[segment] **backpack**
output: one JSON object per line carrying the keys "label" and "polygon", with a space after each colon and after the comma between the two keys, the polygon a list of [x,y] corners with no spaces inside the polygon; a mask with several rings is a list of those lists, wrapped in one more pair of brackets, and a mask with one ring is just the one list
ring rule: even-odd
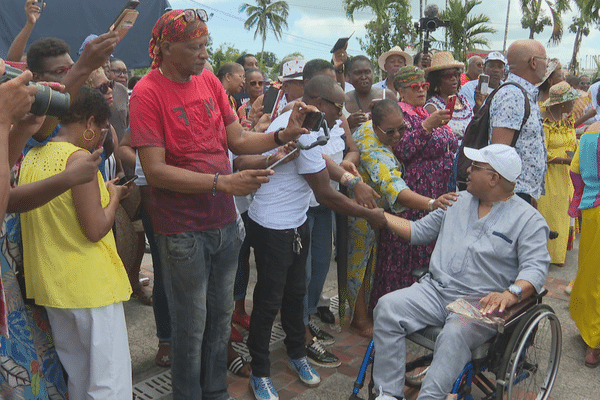
{"label": "backpack", "polygon": [[517,86],[523,93],[525,100],[525,111],[522,123],[520,129],[515,131],[511,146],[514,147],[519,137],[520,133],[530,114],[530,104],[528,95],[524,88],[518,84],[513,82],[506,82],[498,87],[489,95],[484,104],[476,114],[475,114],[465,130],[463,140],[456,157],[456,181],[458,190],[466,190],[467,168],[471,165],[471,161],[464,154],[464,147],[469,147],[479,149],[489,145],[490,108],[493,98],[498,91],[503,87],[509,85]]}

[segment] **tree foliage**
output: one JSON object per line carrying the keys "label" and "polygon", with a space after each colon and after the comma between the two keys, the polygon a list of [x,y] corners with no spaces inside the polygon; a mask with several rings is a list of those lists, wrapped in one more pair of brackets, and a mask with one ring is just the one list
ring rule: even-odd
{"label": "tree foliage", "polygon": [[[570,4],[569,0],[521,0],[521,7],[523,16],[521,20],[522,28],[530,30],[529,38],[533,39],[535,35],[541,33],[546,26],[552,26],[552,33],[548,43],[558,44],[562,40],[563,30],[562,14],[570,9]],[[549,10],[550,17],[546,15],[546,10],[543,8],[544,6]]]}
{"label": "tree foliage", "polygon": [[367,32],[365,38],[359,38],[359,42],[361,47],[372,60],[375,68],[377,68],[376,60],[383,53],[389,50],[394,46],[399,46],[406,49],[407,44],[414,42],[414,30],[410,14],[410,2],[403,0],[343,0],[344,7],[347,18],[354,22],[354,13],[363,10],[372,10],[376,17],[365,25]]}
{"label": "tree foliage", "polygon": [[226,43],[222,43],[217,50],[212,52],[212,54],[209,54],[211,63],[215,72],[216,73],[221,66],[226,63],[234,62],[243,54],[247,51],[242,51],[236,48],[232,44]]}
{"label": "tree foliage", "polygon": [[579,15],[573,18],[573,22],[569,27],[569,31],[575,34],[572,57],[569,65],[569,69],[572,73],[576,73],[579,69],[579,64],[577,57],[583,37],[587,37],[590,32],[590,26],[593,24],[597,25],[600,19],[597,15],[595,16],[591,13],[586,13],[585,10],[589,8],[589,4],[594,2],[592,0],[573,0],[579,10]]}
{"label": "tree foliage", "polygon": [[448,6],[441,14],[441,19],[450,21],[450,25],[446,28],[448,40],[448,46],[457,60],[466,61],[468,51],[477,47],[485,47],[489,48],[489,40],[484,35],[497,32],[494,28],[488,25],[490,18],[486,15],[482,14],[474,15],[469,15],[474,7],[481,4],[482,0],[466,0],[464,4],[461,0],[449,0]]}
{"label": "tree foliage", "polygon": [[245,12],[248,17],[244,24],[244,28],[247,30],[255,29],[254,35],[254,39],[260,36],[262,43],[261,53],[264,52],[264,47],[267,36],[269,30],[273,31],[276,40],[280,40],[284,28],[288,28],[287,20],[289,13],[289,6],[287,2],[282,0],[273,2],[270,0],[256,0],[257,5],[251,5],[244,2],[239,8],[240,13]]}

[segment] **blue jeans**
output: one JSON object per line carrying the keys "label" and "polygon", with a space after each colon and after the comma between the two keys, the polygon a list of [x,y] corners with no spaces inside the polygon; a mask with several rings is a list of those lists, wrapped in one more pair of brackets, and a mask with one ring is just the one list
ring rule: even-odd
{"label": "blue jeans", "polygon": [[166,341],[171,339],[171,325],[169,309],[164,287],[160,257],[155,235],[150,219],[143,205],[141,206],[141,218],[145,233],[150,247],[154,273],[154,284],[152,294],[152,302],[157,332],[157,336],[159,340]]}
{"label": "blue jeans", "polygon": [[230,325],[233,308],[233,288],[239,250],[241,243],[238,233],[237,225],[235,221],[219,229],[199,232],[191,232],[169,235],[156,235],[163,268],[164,283],[171,315],[172,336],[171,345],[172,364],[171,369],[174,400],[203,399],[225,400],[230,398],[227,392],[227,348],[230,335]]}
{"label": "blue jeans", "polygon": [[310,243],[308,256],[306,264],[306,294],[304,300],[304,324],[308,325],[308,315],[316,313],[318,304],[329,269],[332,250],[332,228],[333,214],[331,210],[323,205],[314,207],[310,207],[307,214],[311,239]]}

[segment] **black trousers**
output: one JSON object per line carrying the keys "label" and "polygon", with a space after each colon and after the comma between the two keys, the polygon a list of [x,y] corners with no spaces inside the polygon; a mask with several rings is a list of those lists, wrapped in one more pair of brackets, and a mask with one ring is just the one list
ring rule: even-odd
{"label": "black trousers", "polygon": [[253,307],[247,344],[252,358],[251,364],[253,376],[266,377],[270,375],[269,345],[273,323],[280,308],[282,327],[286,334],[284,341],[287,349],[287,354],[290,359],[297,359],[306,356],[305,341],[305,326],[303,320],[303,302],[306,290],[305,275],[306,263],[310,241],[307,221],[296,230],[301,237],[302,248],[299,255],[294,253],[293,248],[295,229],[281,230],[266,229],[249,218],[249,229],[247,234],[254,249],[257,271],[257,282],[254,289],[253,302]]}

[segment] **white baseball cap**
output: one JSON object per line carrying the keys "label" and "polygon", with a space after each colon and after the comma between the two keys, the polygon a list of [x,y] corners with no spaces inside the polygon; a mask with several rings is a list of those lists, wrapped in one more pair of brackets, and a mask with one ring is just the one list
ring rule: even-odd
{"label": "white baseball cap", "polygon": [[521,173],[522,162],[520,157],[513,147],[503,144],[492,144],[481,149],[477,149],[465,147],[464,152],[466,157],[474,161],[486,163],[488,164],[503,177],[514,184]]}
{"label": "white baseball cap", "polygon": [[485,58],[484,63],[486,63],[489,61],[493,61],[495,60],[503,62],[506,66],[507,62],[506,58],[501,52],[496,51],[489,53]]}

